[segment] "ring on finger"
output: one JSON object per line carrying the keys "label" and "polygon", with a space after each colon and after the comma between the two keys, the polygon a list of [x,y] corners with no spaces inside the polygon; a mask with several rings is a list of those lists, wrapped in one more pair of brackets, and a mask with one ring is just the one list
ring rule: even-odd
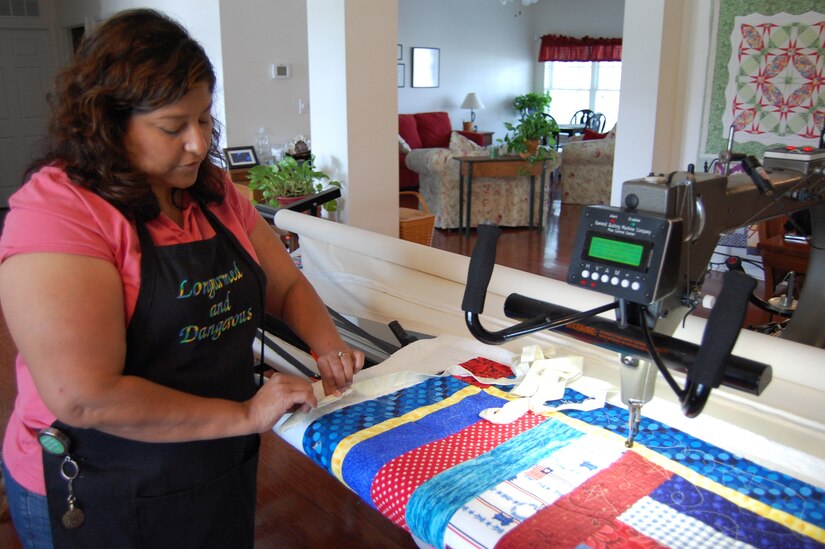
{"label": "ring on finger", "polygon": [[338,351],[337,355],[339,359],[344,356],[345,353],[341,351]]}

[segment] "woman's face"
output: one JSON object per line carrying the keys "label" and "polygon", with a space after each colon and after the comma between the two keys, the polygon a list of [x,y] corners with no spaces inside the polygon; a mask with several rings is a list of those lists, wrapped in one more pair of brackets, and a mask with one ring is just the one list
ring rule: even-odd
{"label": "woman's face", "polygon": [[168,194],[168,189],[187,188],[195,183],[200,164],[206,157],[212,140],[211,93],[207,83],[199,83],[178,101],[149,112],[133,115],[128,122],[124,142],[127,155],[132,167],[148,176],[149,183],[155,193]]}

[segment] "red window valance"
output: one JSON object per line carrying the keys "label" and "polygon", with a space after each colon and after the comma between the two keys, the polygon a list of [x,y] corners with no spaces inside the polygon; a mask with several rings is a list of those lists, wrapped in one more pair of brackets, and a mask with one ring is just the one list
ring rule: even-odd
{"label": "red window valance", "polygon": [[557,35],[544,35],[542,40],[538,58],[538,62],[555,61],[621,61],[622,38],[597,38],[587,37],[579,38]]}

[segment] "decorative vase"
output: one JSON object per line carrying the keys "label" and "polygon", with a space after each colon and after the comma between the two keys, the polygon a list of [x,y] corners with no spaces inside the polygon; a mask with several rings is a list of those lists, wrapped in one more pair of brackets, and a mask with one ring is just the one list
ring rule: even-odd
{"label": "decorative vase", "polygon": [[525,143],[527,148],[526,152],[519,153],[519,155],[522,159],[526,159],[535,156],[537,153],[540,142],[540,140],[527,140]]}
{"label": "decorative vase", "polygon": [[280,196],[276,198],[281,207],[284,207],[304,198],[304,196],[291,197],[280,197]]}
{"label": "decorative vase", "polygon": [[473,130],[473,122],[471,121],[464,121],[463,124],[463,131],[468,132],[474,131]]}

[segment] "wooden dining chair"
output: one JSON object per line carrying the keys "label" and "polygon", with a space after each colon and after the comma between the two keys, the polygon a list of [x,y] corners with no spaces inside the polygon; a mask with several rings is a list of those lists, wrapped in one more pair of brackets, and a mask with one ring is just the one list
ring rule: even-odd
{"label": "wooden dining chair", "polygon": [[588,128],[595,132],[599,133],[603,133],[606,122],[606,116],[602,113],[595,113],[591,118],[589,123],[587,124]]}
{"label": "wooden dining chair", "polygon": [[588,109],[582,109],[575,112],[570,121],[570,124],[584,125],[590,129],[591,120],[597,114],[593,111]]}
{"label": "wooden dining chair", "polygon": [[[542,113],[544,117],[550,120],[556,124],[557,131],[553,131],[551,135],[554,141],[553,148],[559,151],[560,145],[560,133],[558,130],[558,125],[555,118],[551,115],[547,113]],[[549,143],[546,136],[542,140],[542,146],[549,146]]]}

